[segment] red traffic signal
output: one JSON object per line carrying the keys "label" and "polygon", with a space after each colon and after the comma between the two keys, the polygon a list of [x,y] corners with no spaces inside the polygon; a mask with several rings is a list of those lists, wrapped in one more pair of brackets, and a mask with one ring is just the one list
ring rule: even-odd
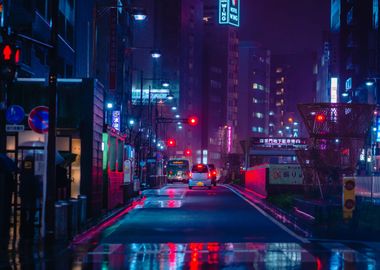
{"label": "red traffic signal", "polygon": [[191,156],[192,155],[192,151],[189,149],[185,149],[184,153],[186,157],[187,156]]}
{"label": "red traffic signal", "polygon": [[175,139],[168,139],[167,141],[167,145],[168,147],[172,147],[176,146],[176,142]]}
{"label": "red traffic signal", "polygon": [[320,123],[321,123],[325,122],[326,118],[327,117],[323,114],[318,114],[315,116],[315,120]]}
{"label": "red traffic signal", "polygon": [[3,43],[0,44],[0,75],[3,80],[7,82],[11,82],[14,78],[16,73],[17,65],[19,64],[20,58],[20,49],[16,46],[15,41],[13,37],[6,35],[5,37],[3,34]]}
{"label": "red traffic signal", "polygon": [[3,58],[3,60],[7,61],[11,60],[12,52],[11,46],[8,44],[6,44],[3,48],[2,52]]}
{"label": "red traffic signal", "polygon": [[198,124],[198,118],[194,116],[192,116],[188,118],[188,124],[194,126]]}

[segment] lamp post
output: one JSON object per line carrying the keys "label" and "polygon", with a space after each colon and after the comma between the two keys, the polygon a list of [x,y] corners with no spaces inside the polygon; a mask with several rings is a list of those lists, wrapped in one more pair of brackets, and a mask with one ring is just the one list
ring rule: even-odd
{"label": "lamp post", "polygon": [[127,7],[122,5],[106,6],[100,6],[95,2],[93,9],[93,19],[92,23],[93,31],[93,42],[92,46],[93,56],[92,71],[93,77],[96,77],[96,66],[97,60],[96,62],[97,54],[97,40],[98,42],[97,35],[97,23],[98,19],[103,15],[98,12],[101,11],[113,9],[122,9],[128,13],[135,21],[143,21],[147,18],[147,14],[143,8],[133,7]]}

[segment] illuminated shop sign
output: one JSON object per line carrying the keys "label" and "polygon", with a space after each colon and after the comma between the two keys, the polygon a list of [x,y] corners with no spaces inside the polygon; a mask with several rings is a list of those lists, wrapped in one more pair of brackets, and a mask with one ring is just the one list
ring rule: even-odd
{"label": "illuminated shop sign", "polygon": [[120,111],[113,111],[112,114],[112,127],[117,130],[120,131]]}
{"label": "illuminated shop sign", "polygon": [[376,133],[377,131],[376,136],[376,142],[380,142],[380,117],[377,117],[377,126]]}
{"label": "illuminated shop sign", "polygon": [[256,137],[252,139],[252,144],[257,146],[274,148],[279,147],[287,147],[293,148],[302,147],[306,147],[307,143],[307,140],[303,138],[272,138],[274,137],[268,138],[261,137]]}
{"label": "illuminated shop sign", "polygon": [[219,0],[219,23],[222,24],[227,24],[239,27],[240,23],[240,0]]}
{"label": "illuminated shop sign", "polygon": [[336,77],[332,77],[331,80],[331,93],[330,102],[333,103],[337,103],[338,101],[338,78]]}

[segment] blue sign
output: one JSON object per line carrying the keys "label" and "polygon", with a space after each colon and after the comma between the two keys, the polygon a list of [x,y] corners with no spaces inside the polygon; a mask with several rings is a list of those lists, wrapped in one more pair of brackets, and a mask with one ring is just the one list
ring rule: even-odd
{"label": "blue sign", "polygon": [[219,0],[219,24],[228,24],[234,26],[239,27],[240,23],[240,0]]}
{"label": "blue sign", "polygon": [[380,142],[380,118],[378,115],[377,120],[376,127],[377,125],[376,134],[376,142]]}
{"label": "blue sign", "polygon": [[118,111],[113,111],[112,114],[112,127],[118,131],[120,131],[120,122],[121,120],[120,115],[120,111],[116,110]]}
{"label": "blue sign", "polygon": [[44,106],[39,106],[32,109],[32,110],[29,115],[28,120],[29,127],[34,131],[41,134],[46,133],[48,132],[49,122],[49,111],[48,107]]}
{"label": "blue sign", "polygon": [[21,106],[17,105],[13,105],[9,107],[8,108],[6,112],[6,119],[8,123],[15,124],[19,124],[23,121],[25,116],[25,112],[23,108]]}

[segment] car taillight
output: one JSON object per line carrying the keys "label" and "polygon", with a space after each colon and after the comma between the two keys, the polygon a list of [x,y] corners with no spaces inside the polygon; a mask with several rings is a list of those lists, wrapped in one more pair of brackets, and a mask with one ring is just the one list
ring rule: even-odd
{"label": "car taillight", "polygon": [[217,174],[216,171],[213,171],[213,175],[216,175]]}
{"label": "car taillight", "polygon": [[193,173],[189,172],[189,177],[192,178],[192,174]]}
{"label": "car taillight", "polygon": [[208,173],[208,178],[211,178],[211,173]]}

